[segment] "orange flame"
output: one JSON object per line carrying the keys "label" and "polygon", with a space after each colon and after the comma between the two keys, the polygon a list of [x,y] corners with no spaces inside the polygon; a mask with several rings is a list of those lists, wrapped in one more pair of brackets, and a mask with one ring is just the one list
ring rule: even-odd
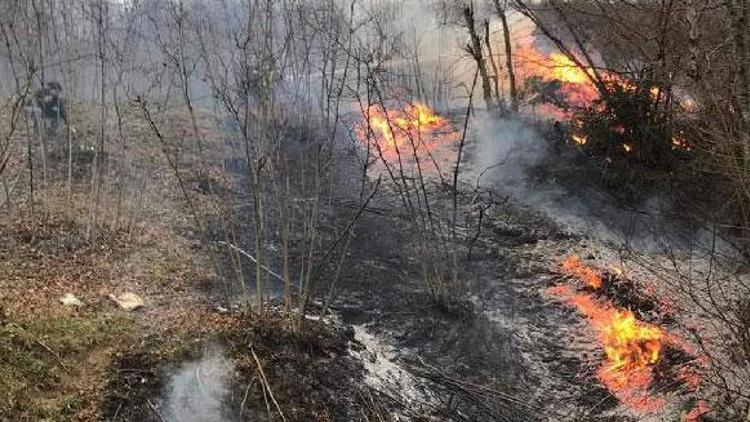
{"label": "orange flame", "polygon": [[672,149],[680,149],[686,151],[691,151],[691,147],[688,144],[687,140],[683,137],[679,135],[678,136],[674,136],[671,141],[672,145]]}
{"label": "orange flame", "polygon": [[458,140],[458,134],[446,119],[438,115],[426,105],[416,102],[407,105],[402,108],[385,108],[378,104],[370,106],[365,112],[365,122],[357,125],[356,130],[360,139],[367,140],[374,143],[376,147],[385,159],[391,159],[403,154],[411,154],[418,150],[425,149],[429,152],[439,144]]}
{"label": "orange flame", "polygon": [[[694,355],[691,345],[678,336],[668,333],[658,326],[638,320],[632,311],[618,308],[609,301],[597,299],[593,294],[577,292],[571,284],[562,284],[548,289],[549,293],[576,307],[588,320],[596,332],[606,355],[606,359],[597,370],[597,376],[613,395],[624,404],[638,411],[653,412],[661,408],[667,402],[663,395],[651,394],[649,390],[653,380],[653,365],[659,361],[664,344],[669,344]],[[562,262],[563,273],[570,275],[596,289],[602,286],[602,277],[597,270],[584,264],[579,256],[571,255]],[[692,389],[696,389],[700,383],[700,374],[693,369],[683,366],[676,375]],[[691,411],[689,420],[694,420],[708,411],[706,404],[702,402]],[[617,275],[622,274],[622,269],[615,268]]]}
{"label": "orange flame", "polygon": [[583,264],[580,257],[577,255],[571,255],[563,261],[562,268],[565,273],[569,275],[580,279],[590,286],[596,289],[600,288],[602,283],[602,277],[596,270]]}
{"label": "orange flame", "polygon": [[587,142],[587,137],[582,135],[573,134],[572,137],[573,140],[576,144],[581,145],[585,145]]}
{"label": "orange flame", "polygon": [[659,360],[664,334],[659,327],[639,321],[631,311],[618,309],[611,303],[597,300],[592,294],[577,294],[571,285],[560,285],[549,290],[549,292],[575,307],[586,316],[592,326],[596,331],[607,358],[597,370],[597,376],[605,386],[624,404],[641,411],[655,411],[665,403],[662,397],[652,397],[648,390],[653,378],[652,365]]}
{"label": "orange flame", "polygon": [[[615,72],[602,69],[596,69],[585,66],[581,67],[567,55],[558,53],[543,54],[530,43],[517,47],[516,65],[520,74],[527,78],[534,76],[541,78],[544,82],[557,82],[561,84],[560,91],[570,105],[577,107],[587,107],[600,98],[599,89],[594,81],[598,79],[607,89],[615,86],[627,91],[635,91],[639,86]],[[659,99],[660,87],[650,87],[649,92],[654,100]],[[581,64],[586,62],[576,55],[576,60]]]}
{"label": "orange flame", "polygon": [[524,45],[517,48],[517,66],[521,74],[527,77],[536,76],[547,82],[557,81],[562,85],[560,90],[570,104],[581,107],[586,106],[599,98],[599,92],[593,82],[594,73],[593,69],[582,69],[566,55],[559,53],[543,54],[531,45]]}

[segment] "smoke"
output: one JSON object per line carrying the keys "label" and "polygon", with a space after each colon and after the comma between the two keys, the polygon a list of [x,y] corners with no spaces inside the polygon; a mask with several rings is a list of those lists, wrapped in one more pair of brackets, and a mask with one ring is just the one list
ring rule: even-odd
{"label": "smoke", "polygon": [[[571,233],[580,234],[614,245],[648,253],[688,251],[695,256],[705,256],[716,250],[731,251],[733,247],[706,228],[686,223],[675,214],[674,204],[669,198],[669,192],[657,192],[637,203],[623,204],[591,180],[592,173],[575,174],[583,169],[582,164],[575,164],[577,152],[564,145],[555,145],[554,140],[546,139],[539,129],[545,124],[534,119],[525,120],[521,117],[501,119],[481,114],[472,118],[466,149],[467,157],[464,167],[464,180],[474,185],[511,198],[515,204],[546,215]],[[564,166],[575,171],[559,172]],[[542,166],[546,167],[542,177],[539,170]],[[572,179],[562,180],[562,176]]]}
{"label": "smoke", "polygon": [[[685,243],[680,238],[695,237],[694,228],[680,227],[671,213],[668,194],[657,194],[637,204],[624,205],[585,175],[586,166],[575,162],[581,160],[578,152],[563,145],[556,145],[540,131],[547,123],[537,120],[538,113],[544,115],[544,108],[530,109],[526,106],[521,116],[502,119],[479,112],[472,116],[467,141],[463,175],[465,181],[513,198],[514,203],[547,215],[571,232],[643,250],[659,250],[666,244]],[[467,103],[476,65],[463,49],[469,37],[463,22],[462,4],[432,0],[407,0],[402,2],[365,2],[367,6],[359,9],[358,20],[376,13],[386,32],[399,41],[398,52],[387,61],[388,69],[397,74],[421,74],[418,85],[411,86],[412,99],[422,100],[439,112],[462,115]],[[557,51],[545,38],[537,35],[532,21],[511,10],[508,14],[512,42],[516,47],[532,45],[543,54]],[[489,2],[476,8],[477,25],[489,18],[494,54],[500,66],[504,65],[504,39],[494,8]],[[507,96],[508,83],[504,72],[500,72],[499,88],[501,96]],[[525,76],[523,66],[517,66],[517,76],[521,82]],[[473,104],[481,108],[484,104],[475,92]],[[552,167],[565,168],[574,174],[563,179],[565,173]],[[593,61],[603,63],[601,56],[592,51]],[[540,166],[554,171],[539,172]],[[517,65],[522,57],[515,57]]]}
{"label": "smoke", "polygon": [[[546,139],[539,129],[544,123],[534,120],[525,120],[521,117],[500,119],[485,115],[478,115],[473,118],[470,128],[465,177],[472,184],[512,198],[513,202],[530,209],[544,213],[572,233],[585,234],[604,241],[621,244],[642,250],[658,250],[667,242],[673,245],[684,242],[685,229],[669,218],[669,203],[657,194],[633,207],[620,207],[617,201],[601,189],[596,188],[583,173],[563,183],[553,170],[540,177],[538,171],[540,166],[573,166],[576,152],[563,145],[555,145],[553,140]],[[691,241],[695,234],[690,233]]]}
{"label": "smoke", "polygon": [[474,117],[470,124],[470,142],[467,146],[467,154],[471,159],[472,170],[468,173],[469,177],[474,178],[481,187],[492,188],[496,187],[509,194],[518,195],[525,189],[527,170],[538,163],[549,153],[549,143],[543,140],[535,128],[520,119],[501,119],[493,118],[483,113]]}
{"label": "smoke", "polygon": [[222,421],[228,420],[224,410],[224,400],[229,391],[229,385],[234,368],[231,362],[223,357],[223,351],[216,346],[210,347],[200,360],[185,363],[171,378],[166,393],[166,411],[164,416],[166,420],[184,422],[199,422]]}

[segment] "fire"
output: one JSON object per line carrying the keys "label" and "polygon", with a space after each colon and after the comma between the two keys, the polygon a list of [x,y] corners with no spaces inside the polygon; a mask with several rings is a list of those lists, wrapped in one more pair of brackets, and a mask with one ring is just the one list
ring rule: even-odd
{"label": "fire", "polygon": [[578,84],[587,84],[591,82],[590,77],[592,77],[592,71],[585,71],[581,69],[568,57],[559,53],[552,53],[549,57],[552,63],[552,69],[551,74],[554,79],[564,82]]}
{"label": "fire", "polygon": [[[599,98],[600,94],[593,81],[594,77],[594,70],[589,68],[583,69],[576,64],[573,60],[564,54],[558,53],[543,54],[532,45],[523,45],[517,48],[517,65],[521,74],[528,76],[536,76],[547,82],[557,82],[561,84],[560,91],[571,105],[579,107],[587,106]],[[603,79],[613,82],[620,82],[621,78],[615,74],[599,72]]]}
{"label": "fire", "polygon": [[565,273],[571,276],[576,277],[595,289],[601,288],[602,282],[602,277],[596,270],[583,264],[580,257],[577,255],[572,255],[565,259],[562,264],[562,268]]}
{"label": "fire", "polygon": [[591,78],[593,71],[585,71],[576,65],[575,62],[565,55],[560,53],[552,53],[546,56],[530,45],[525,45],[518,48],[516,53],[520,59],[518,62],[522,71],[528,75],[535,75],[550,81],[556,80],[561,82],[582,85],[586,85],[591,84]]}
{"label": "fire", "polygon": [[671,141],[672,145],[672,149],[681,149],[687,151],[691,151],[691,149],[687,141],[684,137],[680,136],[674,136]]}
{"label": "fire", "polygon": [[683,98],[680,102],[680,106],[686,111],[690,112],[694,112],[695,111],[697,107],[696,103],[693,99],[689,98]]}
{"label": "fire", "polygon": [[[599,69],[595,72],[594,67],[579,67],[574,60],[564,54],[558,53],[543,54],[530,43],[517,47],[517,66],[521,74],[527,77],[534,76],[541,78],[544,82],[557,82],[561,84],[560,91],[570,105],[577,107],[587,107],[601,97],[599,89],[594,81],[598,78],[601,83],[607,88],[618,87],[623,90],[632,92],[638,89],[638,85],[617,73],[603,69]],[[649,93],[652,99],[658,100],[661,95],[661,88],[657,86],[649,87]],[[581,58],[577,57],[578,63],[585,63]]]}
{"label": "fire", "polygon": [[653,379],[652,366],[659,360],[664,336],[663,332],[659,327],[639,321],[631,311],[619,309],[609,302],[597,300],[594,295],[577,293],[571,285],[564,284],[550,289],[550,293],[562,299],[567,303],[576,307],[587,319],[596,332],[606,355],[605,361],[601,364],[596,373],[601,382],[623,403],[632,408],[642,411],[655,411],[663,405],[664,399],[660,397],[652,397],[648,392]]}
{"label": "fire", "polygon": [[633,369],[657,362],[661,348],[662,331],[657,327],[639,323],[631,311],[612,311],[608,323],[601,328],[604,347],[611,364],[608,370],[612,371]]}
{"label": "fire", "polygon": [[[534,98],[544,98],[547,102],[533,109],[558,120],[570,119],[575,116],[574,108],[594,108],[601,112],[608,112],[607,105],[596,101],[601,98],[602,90],[635,94],[640,94],[642,87],[653,102],[663,102],[673,98],[678,100],[681,107],[686,111],[695,111],[696,104],[688,95],[665,90],[662,86],[643,85],[616,72],[584,65],[588,63],[576,55],[572,57],[556,52],[546,54],[537,49],[533,43],[527,41],[516,48],[516,66],[519,74],[528,80],[535,77],[546,83],[534,88],[539,91]],[[673,149],[691,150],[682,137],[676,137],[671,140]],[[584,136],[572,135],[573,141],[579,146],[585,145],[588,141]],[[620,145],[626,155],[634,151],[633,143],[624,143]],[[624,135],[626,127],[619,125],[612,128],[615,133]]]}
{"label": "fire", "polygon": [[439,144],[458,140],[458,135],[447,120],[437,114],[426,105],[417,102],[408,104],[401,108],[385,108],[378,104],[370,106],[365,112],[365,122],[358,125],[356,130],[360,139],[367,140],[374,143],[377,150],[376,155],[382,154],[384,159],[391,159],[406,154],[412,154],[424,148],[429,152]]}
{"label": "fire", "polygon": [[[654,376],[653,367],[660,360],[664,345],[669,344],[690,353],[690,347],[682,338],[666,332],[658,326],[638,320],[631,310],[619,308],[609,301],[598,298],[592,293],[579,292],[572,284],[567,283],[550,288],[548,292],[574,307],[586,317],[592,327],[596,332],[606,357],[596,372],[598,378],[619,401],[635,410],[646,412],[653,412],[663,407],[666,402],[665,396],[658,394],[652,394],[650,390]],[[584,264],[579,256],[573,255],[565,259],[561,265],[563,273],[572,276],[596,290],[601,289],[603,280],[601,274],[594,268]],[[699,374],[687,368],[678,372],[678,377],[694,390],[700,382]],[[706,412],[705,408],[693,409],[692,414],[699,415]],[[616,274],[622,274],[622,269],[616,268]]]}
{"label": "fire", "polygon": [[[638,321],[631,311],[618,309],[610,303],[598,301],[592,294],[577,294],[571,285],[562,285],[551,289],[551,293],[563,299],[584,314],[597,332],[607,358],[597,372],[599,378],[622,402],[643,410],[658,406],[658,401],[650,401],[645,391],[650,385],[652,378],[650,366],[658,361],[662,345],[663,332],[659,327]],[[580,280],[596,290],[602,287],[602,276],[593,268],[584,264],[578,255],[571,255],[562,262],[563,272]]]}

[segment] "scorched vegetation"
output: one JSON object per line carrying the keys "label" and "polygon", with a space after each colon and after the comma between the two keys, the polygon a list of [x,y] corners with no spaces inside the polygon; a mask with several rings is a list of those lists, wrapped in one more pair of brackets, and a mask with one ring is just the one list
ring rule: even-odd
{"label": "scorched vegetation", "polygon": [[750,410],[750,6],[749,0],[456,0],[6,0],[0,3],[0,420],[214,421],[401,421],[749,420]]}

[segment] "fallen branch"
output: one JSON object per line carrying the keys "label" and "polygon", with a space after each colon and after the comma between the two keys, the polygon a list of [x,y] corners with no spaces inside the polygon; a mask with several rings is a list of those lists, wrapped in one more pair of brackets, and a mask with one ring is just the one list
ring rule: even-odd
{"label": "fallen branch", "polygon": [[35,342],[37,343],[45,349],[55,357],[58,361],[61,366],[66,372],[70,372],[68,367],[65,364],[60,355],[40,340],[38,338],[34,338]]}
{"label": "fallen branch", "polygon": [[259,264],[256,258],[249,253],[233,244],[229,243],[225,241],[218,241],[217,244],[221,244],[235,250],[252,261],[254,263],[271,275],[277,279],[283,282],[285,281],[283,277],[272,270],[268,267],[262,264]]}
{"label": "fallen branch", "polygon": [[62,368],[66,372],[71,372],[67,366],[62,359],[60,355],[38,338],[30,333],[25,329],[21,326],[16,324],[9,324],[16,328],[32,339],[39,345],[56,358]]}
{"label": "fallen branch", "polygon": [[278,403],[275,398],[268,382],[262,366],[260,361],[257,355],[252,347],[250,349],[253,357],[255,361],[261,376],[261,380],[266,391],[268,392],[271,399],[283,421],[286,422],[286,419]]}
{"label": "fallen branch", "polygon": [[161,421],[165,421],[161,414],[160,413],[152,403],[149,398],[147,401],[147,403],[150,407],[154,413],[158,418]]}

